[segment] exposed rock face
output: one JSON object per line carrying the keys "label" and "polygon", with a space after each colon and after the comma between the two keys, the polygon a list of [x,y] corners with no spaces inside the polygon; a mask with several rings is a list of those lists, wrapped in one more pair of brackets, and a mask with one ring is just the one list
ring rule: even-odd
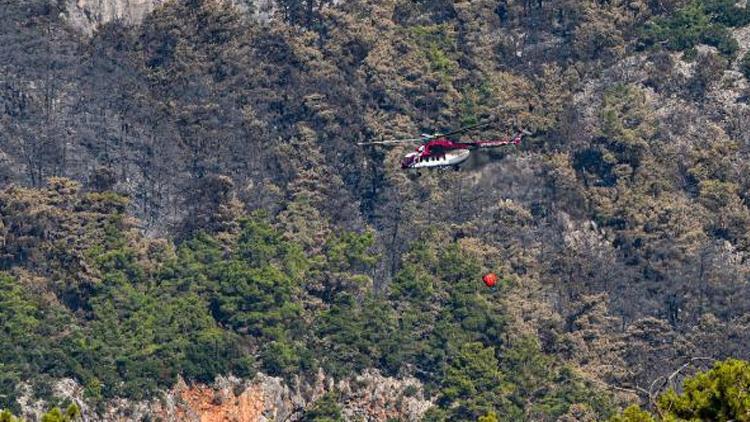
{"label": "exposed rock face", "polygon": [[[188,385],[181,380],[160,399],[138,402],[121,399],[111,400],[105,407],[104,414],[98,414],[83,401],[83,388],[71,379],[60,380],[53,390],[58,398],[67,399],[80,405],[85,421],[154,420],[196,422],[248,422],[289,421],[300,420],[307,408],[329,391],[336,391],[344,417],[348,420],[383,421],[393,419],[408,421],[418,421],[433,403],[425,398],[421,383],[412,378],[398,379],[385,377],[376,371],[367,371],[362,374],[337,382],[320,371],[314,383],[289,386],[280,378],[259,374],[251,380],[244,380],[234,377],[218,377],[212,386],[200,384]],[[45,407],[44,403],[33,402],[29,399],[20,400],[24,416],[30,420],[37,420]]]}
{"label": "exposed rock face", "polygon": [[[89,35],[100,25],[119,20],[128,25],[138,24],[159,5],[170,0],[66,0],[68,21],[71,25]],[[276,3],[272,0],[228,0],[242,11],[252,11],[253,16],[260,21],[267,21],[272,18],[276,10]]]}
{"label": "exposed rock face", "polygon": [[413,421],[420,420],[426,411],[432,406],[432,402],[423,398],[424,394],[421,383],[415,379],[397,379],[384,377],[374,370],[357,376],[350,380],[344,380],[338,383],[337,388],[343,395],[343,415],[348,420],[361,420],[382,421],[394,419],[405,421]]}
{"label": "exposed rock face", "polygon": [[111,21],[120,20],[127,24],[131,24],[138,23],[158,5],[166,0],[67,0],[67,9],[69,22],[77,28],[87,33],[91,33],[97,26]]}

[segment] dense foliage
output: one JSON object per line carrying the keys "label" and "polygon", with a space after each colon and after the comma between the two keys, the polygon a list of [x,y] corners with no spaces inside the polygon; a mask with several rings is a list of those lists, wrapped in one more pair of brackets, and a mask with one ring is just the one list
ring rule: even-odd
{"label": "dense foliage", "polygon": [[[72,422],[80,420],[80,411],[76,405],[70,404],[64,412],[59,408],[55,407],[40,416],[40,422]],[[8,410],[3,410],[0,414],[0,422],[23,422],[23,419],[20,419],[15,416]]]}
{"label": "dense foliage", "polygon": [[[97,401],[114,397],[145,398],[173,385],[179,375],[190,381],[211,382],[217,375],[230,374],[247,377],[257,370],[276,376],[314,376],[319,368],[339,378],[373,367],[393,376],[417,375],[441,401],[431,418],[471,418],[493,410],[506,414],[553,418],[565,412],[572,403],[588,403],[603,415],[611,409],[606,396],[558,360],[543,354],[537,341],[528,337],[509,341],[503,290],[489,290],[479,282],[482,270],[478,257],[455,242],[445,242],[429,232],[413,244],[397,277],[386,292],[372,292],[370,276],[376,263],[372,233],[329,233],[318,252],[304,251],[299,243],[278,229],[279,222],[259,213],[227,221],[227,230],[211,233],[200,232],[175,248],[171,243],[142,238],[117,208],[125,199],[115,194],[83,193],[74,182],[58,179],[45,190],[9,189],[0,199],[10,238],[18,242],[18,230],[47,231],[52,238],[32,237],[0,275],[0,311],[4,345],[2,395],[5,407],[15,408],[22,382],[31,382],[44,398],[55,378],[71,377],[84,385],[88,400]],[[310,420],[341,418],[328,395],[307,412]],[[70,267],[52,270],[48,263],[74,259],[85,271],[70,274]],[[57,249],[57,238],[77,248]],[[559,388],[540,389],[552,382],[560,382]],[[57,276],[69,281],[55,285]]]}
{"label": "dense foliage", "polygon": [[740,68],[744,75],[749,79],[750,79],[750,50],[749,52],[745,54],[740,63]]}
{"label": "dense foliage", "polygon": [[728,28],[746,25],[750,24],[750,10],[731,0],[712,0],[708,1],[692,1],[675,11],[672,15],[665,17],[658,17],[647,24],[642,40],[645,44],[665,43],[670,48],[676,50],[683,50],[694,47],[699,44],[705,44],[715,47],[723,54],[731,57],[735,56],[739,47]]}
{"label": "dense foliage", "polygon": [[730,359],[722,362],[717,362],[712,369],[697,374],[685,380],[680,393],[672,389],[659,396],[657,406],[654,417],[648,412],[641,410],[636,406],[632,406],[610,419],[613,422],[646,422],[659,420],[670,421],[695,420],[728,421],[744,421],[750,419],[750,396],[747,389],[750,384],[750,364],[746,361]]}

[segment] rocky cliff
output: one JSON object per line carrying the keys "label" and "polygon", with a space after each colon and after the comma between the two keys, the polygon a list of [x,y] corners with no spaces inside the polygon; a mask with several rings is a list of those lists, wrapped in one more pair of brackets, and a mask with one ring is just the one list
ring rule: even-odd
{"label": "rocky cliff", "polygon": [[131,24],[139,22],[158,5],[164,2],[164,0],[67,0],[67,10],[69,22],[75,27],[87,33],[91,32],[98,26],[111,21],[120,20],[127,24]]}
{"label": "rocky cliff", "polygon": [[[159,5],[169,0],[66,0],[67,21],[70,25],[87,34],[91,34],[99,26],[114,21],[120,21],[128,25],[138,24]],[[256,19],[266,21],[271,18],[276,8],[274,0],[231,0],[233,4],[244,11],[251,10]]]}
{"label": "rocky cliff", "polygon": [[[252,380],[244,380],[234,377],[218,377],[213,385],[197,384],[189,385],[181,380],[161,398],[140,402],[118,399],[108,402],[101,414],[84,397],[84,388],[71,379],[60,380],[54,387],[55,397],[75,403],[81,407],[84,421],[160,420],[167,421],[212,422],[229,421],[285,421],[301,419],[307,409],[326,394],[332,394],[342,409],[342,416],[348,420],[382,421],[392,419],[411,421],[418,420],[432,406],[432,402],[425,398],[421,383],[412,378],[398,379],[382,376],[378,371],[367,371],[359,375],[337,382],[320,371],[314,383],[298,383],[290,387],[281,378],[258,374]],[[38,420],[45,408],[45,403],[22,399],[23,414],[30,420]]]}

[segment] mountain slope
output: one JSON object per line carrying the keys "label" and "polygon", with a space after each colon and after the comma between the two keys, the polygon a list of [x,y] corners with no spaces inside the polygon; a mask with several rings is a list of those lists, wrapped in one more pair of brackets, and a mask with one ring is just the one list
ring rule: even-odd
{"label": "mountain slope", "polygon": [[[21,352],[6,361],[24,369],[6,387],[43,376],[73,378],[83,384],[106,378],[100,400],[169,388],[179,375],[203,383],[226,373],[313,374],[318,366],[339,379],[375,367],[388,376],[417,376],[436,403],[428,418],[476,417],[493,411],[531,420],[555,418],[580,404],[601,417],[638,396],[658,377],[668,375],[693,356],[747,358],[748,149],[750,117],[747,62],[750,8],[727,1],[618,2],[418,1],[278,2],[278,17],[263,23],[229,1],[168,1],[145,16],[139,26],[110,22],[86,37],[71,25],[70,4],[31,0],[1,8],[0,49],[0,178],[8,187],[3,195],[3,266],[10,304],[29,310],[29,319],[8,322],[15,330],[36,330],[44,349],[72,358],[35,361]],[[495,123],[476,137],[499,137],[525,126],[536,133],[518,148],[478,153],[460,172],[430,172],[416,178],[397,168],[405,148],[357,147],[356,141],[448,129],[486,119]],[[505,278],[498,293],[485,290],[479,277],[490,269]],[[119,346],[79,344],[115,331]],[[210,364],[204,358],[215,340],[227,356]],[[277,260],[267,268],[254,261],[255,248]],[[86,353],[106,359],[83,371]],[[187,314],[196,316],[188,326],[177,323]],[[148,320],[153,312],[171,323]],[[142,358],[143,349],[159,358]],[[129,334],[129,326],[148,327]]]}

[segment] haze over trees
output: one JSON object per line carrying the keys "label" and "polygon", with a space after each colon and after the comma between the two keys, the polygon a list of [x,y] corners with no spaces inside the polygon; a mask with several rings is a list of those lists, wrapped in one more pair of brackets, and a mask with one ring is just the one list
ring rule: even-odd
{"label": "haze over trees", "polygon": [[[67,376],[84,385],[87,399],[103,406],[111,397],[148,398],[183,379],[208,383],[221,374],[313,377],[319,369],[340,379],[373,367],[389,376],[416,376],[436,403],[425,416],[428,420],[492,419],[558,420],[649,420],[653,415],[720,419],[739,409],[714,393],[723,407],[688,414],[704,383],[723,386],[743,377],[744,363],[730,360],[650,404],[649,386],[695,357],[748,359],[750,353],[748,275],[750,96],[750,6],[727,0],[631,2],[477,0],[472,2],[384,1],[279,1],[277,18],[262,23],[227,1],[166,1],[136,26],[111,21],[86,37],[67,23],[64,1],[0,2],[0,298],[0,406],[18,413],[22,385],[55,404],[50,385]],[[443,130],[486,120],[494,125],[471,136],[490,138],[510,135],[518,126],[535,132],[519,147],[480,153],[459,172],[426,172],[415,178],[397,167],[406,148],[358,147],[356,141]],[[333,393],[310,407],[309,419],[342,417]],[[494,291],[481,284],[481,276],[491,270],[502,277]],[[648,410],[620,410],[636,402]]]}

